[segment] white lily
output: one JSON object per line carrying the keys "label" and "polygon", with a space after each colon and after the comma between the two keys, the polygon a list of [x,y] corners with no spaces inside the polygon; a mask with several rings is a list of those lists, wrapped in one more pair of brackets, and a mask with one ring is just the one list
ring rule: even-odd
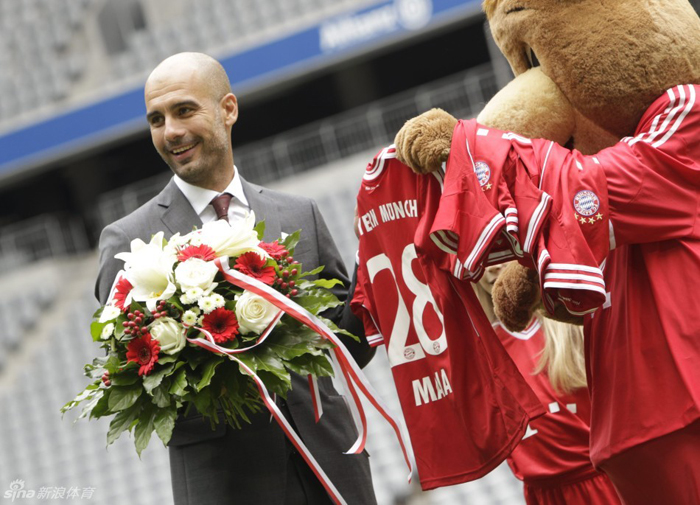
{"label": "white lily", "polygon": [[131,252],[118,253],[115,258],[125,260],[125,275],[128,281],[134,286],[127,298],[124,305],[130,304],[132,300],[145,303],[149,310],[154,311],[159,300],[168,300],[176,291],[176,286],[174,281],[173,266],[177,259],[171,250],[164,250],[163,232],[158,232],[148,244],[137,238],[131,242]]}
{"label": "white lily", "polygon": [[268,256],[266,252],[258,246],[260,241],[254,228],[255,224],[255,217],[254,212],[250,211],[244,219],[232,225],[224,220],[216,220],[204,224],[198,235],[203,244],[210,246],[216,253],[218,257],[224,256],[235,257],[247,252],[253,251],[264,257]]}

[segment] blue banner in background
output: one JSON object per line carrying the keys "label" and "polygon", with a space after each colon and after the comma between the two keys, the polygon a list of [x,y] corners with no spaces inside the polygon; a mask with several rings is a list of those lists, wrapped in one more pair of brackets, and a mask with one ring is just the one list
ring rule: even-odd
{"label": "blue banner in background", "polygon": [[[394,0],[376,4],[360,10],[328,18],[315,26],[248,49],[220,60],[230,77],[234,92],[242,93],[331,62],[363,52],[418,31],[424,30],[448,20],[461,19],[479,12],[480,0]],[[147,128],[142,86],[135,89],[74,109],[0,136],[0,177],[6,176],[126,136]]]}

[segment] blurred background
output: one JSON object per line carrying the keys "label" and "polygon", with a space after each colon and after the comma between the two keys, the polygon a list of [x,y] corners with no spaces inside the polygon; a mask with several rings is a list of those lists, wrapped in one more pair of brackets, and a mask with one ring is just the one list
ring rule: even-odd
{"label": "blurred background", "polygon": [[[37,499],[15,498],[25,504],[54,498],[98,504],[162,505],[172,502],[167,451],[155,437],[140,461],[128,435],[106,450],[107,422],[74,422],[75,414],[61,419],[59,409],[87,384],[81,369],[97,353],[89,335],[89,318],[97,307],[93,292],[97,268],[97,241],[102,227],[137,208],[160,191],[172,174],[151,145],[143,101],[143,85],[148,74],[163,58],[181,51],[203,51],[219,59],[228,71],[241,113],[233,131],[235,163],[249,181],[316,198],[348,266],[352,264],[357,243],[352,230],[354,200],[364,168],[380,148],[391,143],[402,122],[432,107],[442,107],[458,117],[473,117],[493,94],[511,78],[510,69],[491,40],[477,0],[0,0],[0,501],[11,490],[35,490]],[[421,493],[416,480],[409,486],[400,451],[388,425],[371,410],[368,446],[379,505],[523,504],[521,486],[505,465],[473,483]],[[385,352],[381,350],[365,372],[387,403],[399,410]]]}

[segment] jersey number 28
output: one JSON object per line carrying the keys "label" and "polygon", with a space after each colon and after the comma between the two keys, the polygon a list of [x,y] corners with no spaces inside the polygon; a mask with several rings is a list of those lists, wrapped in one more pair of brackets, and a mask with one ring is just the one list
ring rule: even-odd
{"label": "jersey number 28", "polygon": [[[439,355],[447,349],[447,342],[443,315],[439,309],[428,286],[417,279],[413,272],[412,262],[418,258],[414,244],[409,244],[403,250],[401,260],[401,279],[397,277],[389,257],[383,253],[375,256],[367,261],[367,266],[370,282],[374,282],[376,275],[383,270],[388,270],[396,286],[398,303],[396,314],[387,349],[388,358],[392,367],[425,358],[426,353],[432,355]],[[432,305],[441,325],[441,332],[438,338],[434,340],[429,337],[423,323],[424,312],[428,304]],[[410,313],[402,297],[399,282],[403,283],[409,291],[415,295]],[[411,321],[419,339],[419,343],[407,345]]]}

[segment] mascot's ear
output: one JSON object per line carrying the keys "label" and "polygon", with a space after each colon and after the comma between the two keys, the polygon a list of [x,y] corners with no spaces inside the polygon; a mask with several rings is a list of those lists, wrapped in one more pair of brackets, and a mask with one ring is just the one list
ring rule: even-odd
{"label": "mascot's ear", "polygon": [[537,67],[529,70],[519,75],[497,93],[488,103],[477,117],[479,123],[489,127],[512,132],[530,138],[543,138],[554,141],[565,146],[573,136],[576,123],[574,109],[556,84]]}
{"label": "mascot's ear", "polygon": [[419,174],[427,174],[439,169],[448,158],[453,131],[457,123],[457,119],[441,109],[435,108],[407,121],[398,133],[394,141],[396,148],[397,159],[411,168]]}

